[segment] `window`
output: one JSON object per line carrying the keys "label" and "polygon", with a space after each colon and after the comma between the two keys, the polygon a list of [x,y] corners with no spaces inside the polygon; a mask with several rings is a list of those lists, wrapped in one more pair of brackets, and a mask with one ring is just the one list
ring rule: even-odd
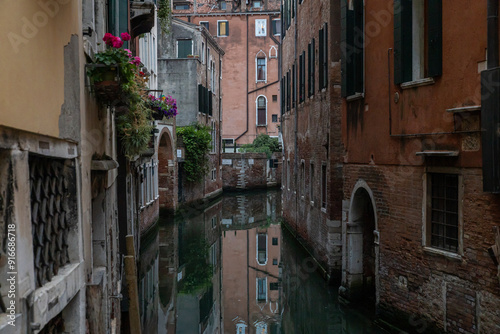
{"label": "window", "polygon": [[290,162],[291,161],[287,160],[287,189],[290,190]]}
{"label": "window", "polygon": [[264,57],[259,56],[257,59],[257,82],[261,82],[261,81],[265,82],[266,80],[267,73],[266,70],[266,65],[267,59]]}
{"label": "window", "polygon": [[225,0],[220,0],[219,3],[219,8],[222,10],[226,10],[226,4]]}
{"label": "window", "polygon": [[322,164],[321,175],[322,180],[321,189],[321,207],[324,209],[326,209],[327,203],[327,168],[326,164]]}
{"label": "window", "polygon": [[289,111],[291,110],[291,85],[290,70],[289,70],[286,75],[286,110]]}
{"label": "window", "polygon": [[217,151],[217,131],[215,121],[212,121],[211,128],[211,153],[216,153]]}
{"label": "window", "polygon": [[342,2],[341,37],[342,67],[341,71],[342,89],[342,96],[345,97],[364,92],[364,17],[363,0],[349,0]]}
{"label": "window", "polygon": [[177,40],[177,58],[187,58],[188,55],[193,54],[192,45],[192,40],[190,39],[180,39],[182,40]]}
{"label": "window", "polygon": [[200,84],[198,86],[198,94],[199,112],[202,113],[212,115],[212,95],[210,90]]}
{"label": "window", "polygon": [[459,251],[459,185],[459,175],[453,174],[429,173],[427,179],[427,219],[426,236],[427,245],[434,248],[456,253]]}
{"label": "window", "polygon": [[279,288],[279,283],[277,282],[271,282],[269,286],[269,289],[272,290],[278,290]]}
{"label": "window", "polygon": [[327,23],[325,23],[323,27],[319,32],[319,89],[327,88],[328,84],[328,50],[327,27]]}
{"label": "window", "polygon": [[273,265],[278,265],[278,260],[279,259],[275,258],[273,260]]}
{"label": "window", "polygon": [[257,278],[257,301],[261,302],[262,301],[267,301],[267,278]]}
{"label": "window", "polygon": [[264,125],[263,126],[267,125],[267,101],[265,97],[260,95],[257,99],[257,125],[260,126]]}
{"label": "window", "polygon": [[272,121],[273,123],[277,123],[278,121],[278,115],[276,114],[272,114]]}
{"label": "window", "polygon": [[277,102],[277,95],[272,95],[272,100],[273,102]]}
{"label": "window", "polygon": [[300,172],[300,193],[302,198],[306,197],[305,196],[306,191],[305,188],[305,164],[304,160],[301,161]]}
{"label": "window", "polygon": [[272,240],[272,245],[274,246],[278,245],[278,238],[277,237],[273,237]]}
{"label": "window", "polygon": [[281,20],[279,19],[274,19],[271,21],[272,25],[272,34],[276,36],[279,36],[281,33]]}
{"label": "window", "polygon": [[315,171],[314,167],[315,167],[313,162],[311,162],[310,165],[310,172],[309,189],[309,193],[310,201],[313,202],[314,202],[314,183]]}
{"label": "window", "polygon": [[412,1],[406,0],[395,0],[394,5],[398,10],[394,15],[394,79],[396,84],[407,82],[420,79],[427,77],[434,77],[442,75],[442,0],[416,0]]}
{"label": "window", "polygon": [[201,53],[202,62],[204,65],[206,61],[205,58],[205,44],[206,43],[202,42]]}
{"label": "window", "polygon": [[315,39],[313,39],[311,43],[308,46],[308,94],[309,98],[310,97],[314,95],[315,87]]}
{"label": "window", "polygon": [[215,92],[216,88],[215,79],[216,79],[215,70],[215,62],[211,61],[211,87],[213,92]]}
{"label": "window", "polygon": [[210,71],[211,65],[211,61],[210,48],[207,47],[207,60],[208,68]]}
{"label": "window", "polygon": [[254,0],[253,3],[253,8],[260,8],[261,6],[261,1],[258,1]]}
{"label": "window", "polygon": [[292,67],[292,89],[291,87],[292,93],[292,108],[295,108],[296,106],[296,68],[295,62]]}
{"label": "window", "polygon": [[228,36],[229,34],[229,25],[228,21],[218,21],[218,25],[217,36],[219,37]]}
{"label": "window", "polygon": [[267,26],[266,28],[267,22],[265,19],[258,19],[256,20],[255,21],[255,36],[262,37],[262,36],[266,36]]}
{"label": "window", "polygon": [[267,234],[262,233],[258,233],[260,234],[257,234],[257,261],[259,265],[265,265],[267,262]]}
{"label": "window", "polygon": [[303,51],[301,55],[299,57],[299,103],[300,103],[304,102],[305,98],[305,51]]}
{"label": "window", "polygon": [[177,4],[179,5],[175,5],[174,8],[176,10],[184,10],[189,9],[189,4]]}
{"label": "window", "polygon": [[246,327],[248,326],[243,323],[238,323],[236,326],[236,334],[245,334],[246,332]]}
{"label": "window", "polygon": [[204,26],[208,31],[209,29],[209,22],[207,21],[201,21],[199,22],[201,26]]}
{"label": "window", "polygon": [[212,228],[216,228],[217,226],[217,216],[213,216],[211,220]]}

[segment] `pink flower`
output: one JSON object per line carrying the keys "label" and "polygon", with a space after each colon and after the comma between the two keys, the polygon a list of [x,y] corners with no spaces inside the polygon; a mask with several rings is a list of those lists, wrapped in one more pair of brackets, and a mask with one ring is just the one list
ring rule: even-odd
{"label": "pink flower", "polygon": [[120,48],[122,47],[124,43],[123,42],[119,37],[115,37],[112,42],[112,47],[115,48]]}
{"label": "pink flower", "polygon": [[103,38],[103,41],[106,42],[106,43],[114,37],[111,33],[106,33]]}
{"label": "pink flower", "polygon": [[131,37],[128,33],[124,32],[125,33],[121,33],[121,36],[120,34],[122,40],[124,41],[128,41],[132,38]]}
{"label": "pink flower", "polygon": [[137,57],[133,57],[132,63],[138,66],[140,65],[141,61],[140,57],[136,56]]}
{"label": "pink flower", "polygon": [[127,53],[127,55],[130,59],[132,56],[132,52],[128,49],[124,49]]}

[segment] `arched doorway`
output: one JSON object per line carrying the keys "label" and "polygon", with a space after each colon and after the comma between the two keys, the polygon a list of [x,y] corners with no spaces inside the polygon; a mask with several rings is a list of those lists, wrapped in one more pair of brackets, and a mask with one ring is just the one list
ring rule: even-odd
{"label": "arched doorway", "polygon": [[378,280],[378,259],[379,253],[376,209],[372,191],[362,179],[356,184],[351,197],[348,220],[345,224],[343,231],[344,234],[343,239],[344,247],[343,254],[344,258],[343,265],[343,276],[341,292],[342,295],[352,301],[361,299],[372,304],[378,304],[377,292]]}
{"label": "arched doorway", "polygon": [[160,201],[160,208],[171,210],[175,210],[177,201],[177,180],[175,164],[174,151],[171,135],[167,128],[164,128],[160,135],[160,138],[158,152],[158,159],[159,163],[158,170],[159,175],[158,182]]}

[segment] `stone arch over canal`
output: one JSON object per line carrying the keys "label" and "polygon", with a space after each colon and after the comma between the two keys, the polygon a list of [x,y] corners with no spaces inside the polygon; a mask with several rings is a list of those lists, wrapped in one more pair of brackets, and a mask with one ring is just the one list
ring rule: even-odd
{"label": "stone arch over canal", "polygon": [[348,214],[343,223],[343,238],[342,283],[339,292],[342,296],[350,300],[358,300],[362,297],[365,302],[368,296],[370,303],[379,304],[378,292],[379,282],[378,278],[379,254],[379,237],[376,206],[372,190],[364,180],[358,180],[352,192],[350,202]]}
{"label": "stone arch over canal", "polygon": [[176,170],[175,165],[176,165],[174,140],[172,134],[172,130],[169,126],[165,126],[160,130],[158,152],[158,158],[159,164],[158,171],[159,175],[158,182],[160,201],[160,208],[170,210],[175,210],[178,200],[177,187],[178,189]]}

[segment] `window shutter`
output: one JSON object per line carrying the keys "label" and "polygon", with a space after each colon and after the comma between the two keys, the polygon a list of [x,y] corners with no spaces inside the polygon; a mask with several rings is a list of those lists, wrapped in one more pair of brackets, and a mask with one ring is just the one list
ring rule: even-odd
{"label": "window shutter", "polygon": [[412,4],[411,0],[394,0],[394,78],[395,84],[399,84],[412,80]]}
{"label": "window shutter", "polygon": [[311,51],[311,45],[309,42],[308,47],[308,84],[308,96],[311,96],[311,89],[312,85],[311,78],[311,70],[312,72],[311,63],[312,54]]}
{"label": "window shutter", "polygon": [[353,57],[355,77],[355,81],[353,85],[354,89],[354,93],[364,93],[364,17],[363,0],[354,0],[354,10],[353,17],[354,21],[353,44],[353,48],[355,51],[354,57]]}
{"label": "window shutter", "polygon": [[324,30],[320,28],[319,33],[319,89],[323,89],[324,73],[323,67],[324,65]]}
{"label": "window shutter", "polygon": [[303,81],[302,74],[303,70],[303,66],[302,59],[303,61],[303,56],[301,53],[299,56],[299,103],[303,101],[302,89]]}
{"label": "window shutter", "polygon": [[226,30],[226,36],[229,36],[229,22],[227,21],[225,22]]}
{"label": "window shutter", "polygon": [[341,97],[348,97],[347,90],[347,48],[347,0],[341,0]]}
{"label": "window shutter", "polygon": [[213,112],[213,110],[212,112],[213,104],[212,93],[209,89],[208,92],[208,113],[211,117]]}
{"label": "window shutter", "polygon": [[311,50],[312,54],[312,58],[311,69],[312,69],[311,74],[311,80],[312,84],[311,91],[311,95],[313,95],[315,91],[315,40],[313,37],[312,42],[312,48]]}
{"label": "window shutter", "polygon": [[428,77],[434,77],[442,75],[442,0],[429,0],[428,3],[427,17],[428,29],[428,66]]}
{"label": "window shutter", "polygon": [[203,112],[203,87],[200,83],[198,86],[198,98],[199,108],[199,112]]}
{"label": "window shutter", "polygon": [[326,22],[323,29],[324,33],[323,32],[324,36],[323,35],[324,43],[324,47],[323,66],[323,77],[322,88],[327,88],[328,86],[328,35],[328,26]]}

